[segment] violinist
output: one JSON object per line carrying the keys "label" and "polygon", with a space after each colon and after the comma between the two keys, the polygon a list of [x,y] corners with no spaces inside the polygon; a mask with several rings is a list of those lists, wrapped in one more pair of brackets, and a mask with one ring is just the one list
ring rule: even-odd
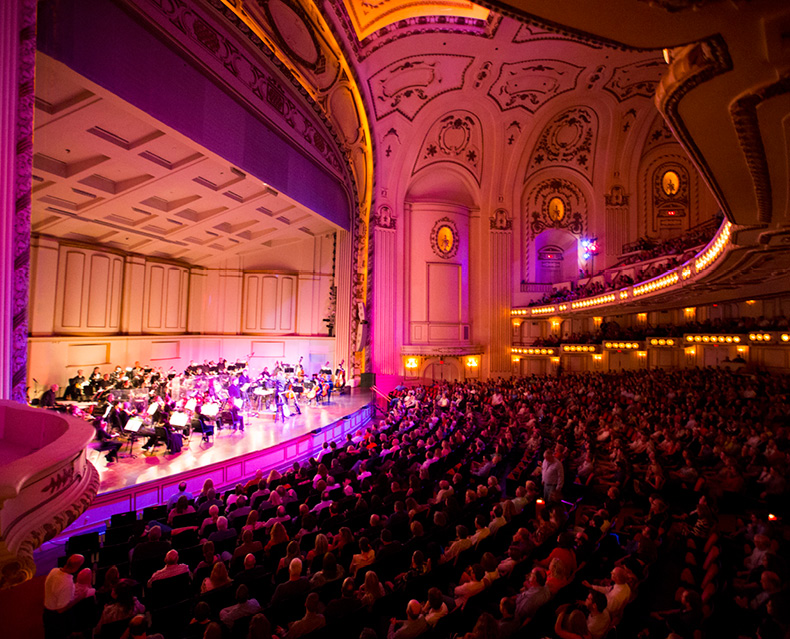
{"label": "violinist", "polygon": [[122,442],[118,440],[118,434],[111,434],[106,431],[104,422],[101,417],[97,417],[93,420],[93,424],[95,431],[95,440],[101,443],[98,447],[98,451],[106,451],[105,458],[108,464],[118,461],[118,451],[122,446]]}

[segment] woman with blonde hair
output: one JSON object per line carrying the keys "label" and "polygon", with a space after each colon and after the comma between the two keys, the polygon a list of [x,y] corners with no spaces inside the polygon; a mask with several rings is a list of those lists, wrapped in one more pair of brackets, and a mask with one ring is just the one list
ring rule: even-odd
{"label": "woman with blonde hair", "polygon": [[554,558],[550,562],[546,584],[551,593],[552,597],[556,595],[559,591],[561,589],[570,583],[570,576],[564,563],[559,558]]}
{"label": "woman with blonde hair", "polygon": [[197,506],[198,506],[207,500],[208,496],[209,490],[214,490],[214,484],[212,479],[208,477],[204,482],[203,486],[195,502]]}
{"label": "woman with blonde hair", "polygon": [[314,548],[309,551],[306,557],[306,561],[311,573],[317,572],[313,568],[313,564],[320,566],[320,562],[322,562],[324,556],[329,550],[329,542],[327,537],[324,533],[320,533],[315,537]]}
{"label": "woman with blonde hair", "polygon": [[201,586],[201,594],[221,587],[231,583],[225,564],[221,561],[215,563],[209,577],[205,578]]}
{"label": "woman with blonde hair", "polygon": [[269,541],[264,548],[267,553],[274,547],[282,543],[285,543],[289,541],[289,537],[285,528],[281,522],[277,522],[272,527]]}
{"label": "woman with blonde hair", "polygon": [[356,594],[363,604],[370,611],[375,601],[385,596],[386,592],[377,575],[374,570],[369,570],[365,575],[364,582]]}

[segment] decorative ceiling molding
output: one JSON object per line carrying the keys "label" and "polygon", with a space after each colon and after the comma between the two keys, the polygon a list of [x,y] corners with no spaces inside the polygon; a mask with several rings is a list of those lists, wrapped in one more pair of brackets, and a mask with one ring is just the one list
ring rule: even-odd
{"label": "decorative ceiling molding", "polygon": [[459,165],[471,173],[479,185],[482,178],[483,154],[484,145],[483,140],[482,126],[478,117],[470,112],[458,110],[448,113],[437,120],[431,127],[423,142],[412,172],[412,176],[426,167],[436,163],[450,162]]}
{"label": "decorative ceiling molding", "polygon": [[543,27],[539,23],[531,21],[524,22],[524,20],[520,19],[521,25],[511,41],[516,44],[530,42],[550,40],[561,41],[568,41],[576,43],[581,43],[589,47],[600,49],[604,47],[600,42],[591,39],[581,40],[577,37],[573,36]]}
{"label": "decorative ceiling molding", "polygon": [[677,141],[663,117],[659,113],[654,120],[646,139],[643,154],[644,155],[651,151],[655,148],[663,144],[677,144]]}
{"label": "decorative ceiling molding", "polygon": [[610,78],[603,88],[610,93],[620,102],[635,97],[652,98],[666,67],[663,59],[659,58],[642,60],[615,68]]}
{"label": "decorative ceiling molding", "polygon": [[[150,21],[160,16],[166,20],[157,20],[156,24],[204,66],[212,62],[212,71],[224,78],[232,78],[233,86],[266,118],[279,126],[288,137],[294,138],[337,175],[343,175],[344,164],[339,146],[339,138],[328,119],[324,117],[322,123],[316,122],[316,114],[322,115],[320,111],[305,109],[296,98],[291,95],[292,87],[281,74],[284,70],[281,65],[279,71],[268,68],[263,59],[250,56],[246,50],[209,22],[208,18],[194,7],[177,0],[166,2],[162,0],[134,0]],[[272,54],[259,39],[257,49],[272,59]],[[312,100],[305,91],[302,96],[309,104]],[[327,143],[334,136],[335,144]],[[220,9],[226,9],[220,2]]]}
{"label": "decorative ceiling molding", "polygon": [[425,0],[421,3],[410,0],[344,0],[344,4],[350,18],[357,40],[362,41],[377,31],[404,20],[434,17],[449,17],[459,20],[474,22],[483,22],[488,18],[489,10],[468,0]]}
{"label": "decorative ceiling molding", "polygon": [[425,54],[402,58],[388,65],[371,76],[368,83],[373,102],[376,119],[380,120],[388,115],[397,111],[411,121],[424,106],[442,94],[463,88],[465,74],[475,57],[449,54]]}
{"label": "decorative ceiling molding", "polygon": [[345,43],[358,62],[362,62],[372,54],[388,45],[414,35],[432,34],[436,33],[475,36],[489,39],[494,38],[503,16],[491,10],[485,20],[474,20],[469,18],[444,15],[423,16],[407,18],[382,28],[360,41],[357,36],[343,0],[328,0],[328,4],[332,7],[345,36]]}
{"label": "decorative ceiling molding", "polygon": [[538,59],[503,64],[496,80],[487,93],[503,111],[515,108],[522,108],[533,114],[552,99],[575,88],[579,77],[584,68],[562,60]]}
{"label": "decorative ceiling molding", "polygon": [[528,175],[548,166],[555,165],[570,168],[582,174],[588,181],[592,183],[598,128],[598,117],[592,109],[585,107],[574,107],[559,114],[545,127],[534,149],[527,173]]}

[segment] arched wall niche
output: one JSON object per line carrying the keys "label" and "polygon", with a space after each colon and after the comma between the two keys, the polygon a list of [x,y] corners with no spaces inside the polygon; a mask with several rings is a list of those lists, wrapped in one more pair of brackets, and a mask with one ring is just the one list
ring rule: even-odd
{"label": "arched wall niche", "polygon": [[448,162],[441,162],[426,168],[415,175],[409,185],[405,198],[405,203],[431,203],[457,205],[469,210],[476,209],[479,198],[479,189],[468,172],[455,166]]}
{"label": "arched wall niche", "polygon": [[712,218],[719,207],[694,166],[679,144],[673,142],[655,146],[644,155],[640,163],[638,179],[638,205],[636,225],[636,237],[648,237],[656,239],[665,239],[674,237]]}
{"label": "arched wall niche", "polygon": [[579,243],[578,238],[566,230],[555,228],[550,228],[543,231],[534,238],[534,251],[536,258],[536,267],[535,274],[537,283],[555,283],[569,280],[577,276],[579,260],[578,247]]}
{"label": "arched wall niche", "polygon": [[407,320],[406,343],[429,345],[465,345],[471,342],[469,295],[470,265],[470,212],[477,210],[478,189],[470,183],[471,177],[463,169],[445,163],[428,167],[422,171],[408,187],[405,206],[405,223],[404,280],[407,284]]}
{"label": "arched wall niche", "polygon": [[[537,173],[525,184],[522,196],[522,279],[532,283],[551,283],[577,277],[579,268],[583,266],[578,258],[578,241],[590,233],[594,199],[590,185],[572,171],[555,168]],[[538,279],[545,275],[545,268],[541,264],[539,251],[548,244],[563,250],[562,273],[569,276],[562,279],[553,279],[549,282]]]}

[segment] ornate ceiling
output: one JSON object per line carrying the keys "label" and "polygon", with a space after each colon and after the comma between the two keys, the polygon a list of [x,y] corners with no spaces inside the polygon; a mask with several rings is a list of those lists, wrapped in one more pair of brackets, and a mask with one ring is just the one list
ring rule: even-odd
{"label": "ornate ceiling", "polygon": [[[687,0],[571,2],[548,0],[485,0],[483,9],[464,2],[361,2],[354,0],[204,0],[193,5],[214,21],[211,27],[190,18],[183,46],[197,47],[190,55],[218,61],[214,73],[231,73],[237,86],[253,71],[225,52],[219,29],[234,31],[250,50],[273,58],[331,129],[333,141],[305,132],[308,149],[339,174],[348,173],[356,193],[355,270],[361,276],[357,299],[364,299],[370,206],[386,207],[396,218],[410,183],[440,162],[459,168],[479,192],[476,205],[518,212],[525,182],[551,164],[573,172],[599,207],[610,188],[624,188],[617,176],[634,174],[634,159],[654,145],[672,143],[657,124],[657,105],[736,227],[734,239],[753,248],[782,245],[789,219],[790,77],[790,7],[778,0],[739,2]],[[291,201],[298,214],[288,213],[267,187],[138,113],[121,126],[110,124],[124,107],[68,76],[62,87],[40,95],[36,141],[35,230],[67,237],[84,237],[129,250],[143,251],[209,263],[220,255],[252,253],[272,242],[295,241],[294,228],[320,234],[333,228]],[[162,24],[186,11],[187,4],[154,0],[127,0],[136,10]],[[79,132],[74,141],[64,138],[68,130]],[[69,157],[57,145],[67,139]]]}

